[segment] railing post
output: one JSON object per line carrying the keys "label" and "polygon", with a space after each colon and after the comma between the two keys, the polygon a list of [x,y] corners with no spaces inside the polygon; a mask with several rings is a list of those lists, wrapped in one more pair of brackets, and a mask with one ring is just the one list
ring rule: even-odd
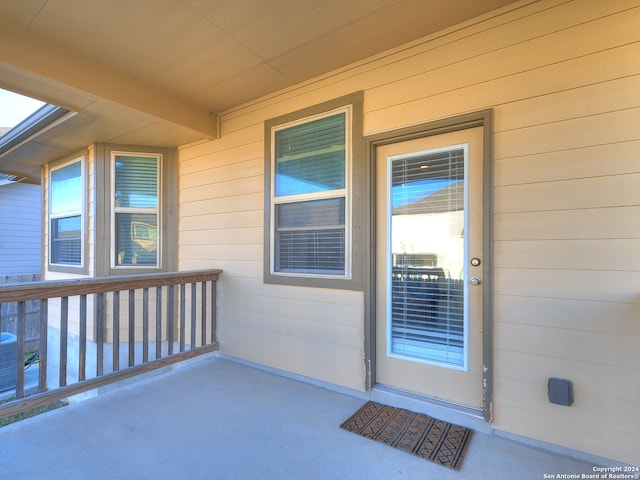
{"label": "railing post", "polygon": [[144,287],[143,292],[143,363],[148,362],[149,342],[149,289]]}
{"label": "railing post", "polygon": [[67,374],[67,361],[68,339],[68,297],[64,295],[61,299],[61,304],[60,335],[60,347],[59,370],[59,386],[66,386]]}
{"label": "railing post", "polygon": [[134,366],[135,362],[135,290],[131,289],[133,290],[129,290],[129,295],[128,299],[129,303],[128,308],[129,306],[128,313],[129,317],[128,319],[129,333],[128,337],[129,341],[129,361],[128,366],[130,367]]}
{"label": "railing post", "polygon": [[103,375],[104,371],[104,355],[105,333],[105,294],[100,292],[97,296],[96,341],[97,354],[96,365],[96,376],[99,377]]}
{"label": "railing post", "polygon": [[120,327],[120,291],[114,291],[112,296],[113,306],[113,337],[112,352],[113,360],[112,358],[113,370],[114,372],[119,370],[119,361]]}
{"label": "railing post", "polygon": [[175,326],[175,289],[173,285],[168,286],[168,296],[167,319],[167,335],[168,351],[168,355],[172,355],[173,353],[174,330]]}
{"label": "railing post", "polygon": [[162,340],[162,287],[157,287],[156,290],[156,355],[155,360],[161,358]]}
{"label": "railing post", "polygon": [[191,283],[191,331],[192,332],[191,339],[191,344],[190,349],[194,349],[196,347],[194,339],[195,337],[194,333],[196,321],[196,317],[197,307],[196,303],[197,299],[197,287],[196,283]]}
{"label": "railing post", "polygon": [[207,282],[202,282],[202,317],[200,321],[202,324],[201,341],[200,345],[207,345]]}
{"label": "railing post", "polygon": [[217,341],[217,333],[216,329],[217,325],[216,313],[217,295],[216,287],[217,281],[214,279],[211,283],[211,310],[212,308],[211,317],[211,344],[215,344]]}
{"label": "railing post", "polygon": [[24,398],[24,373],[25,351],[26,321],[26,301],[19,301],[17,305],[17,325],[16,358],[16,399]]}
{"label": "railing post", "polygon": [[48,300],[43,298],[40,302],[40,334],[39,357],[39,368],[38,391],[40,393],[47,391],[47,377],[48,355]]}
{"label": "railing post", "polygon": [[186,314],[186,284],[180,284],[180,307],[179,330],[179,351],[184,353],[185,347],[185,336]]}
{"label": "railing post", "polygon": [[87,295],[80,295],[80,315],[79,322],[80,320],[79,331],[79,349],[78,372],[78,380],[81,381],[85,380],[86,376],[86,360],[87,338]]}

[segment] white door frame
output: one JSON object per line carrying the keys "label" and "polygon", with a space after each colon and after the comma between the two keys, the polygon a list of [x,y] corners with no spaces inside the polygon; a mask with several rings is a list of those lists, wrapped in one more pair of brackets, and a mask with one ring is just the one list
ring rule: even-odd
{"label": "white door frame", "polygon": [[367,244],[371,246],[366,268],[365,289],[365,346],[366,388],[370,391],[376,384],[376,288],[376,212],[376,175],[375,170],[377,150],[380,146],[477,127],[483,127],[483,172],[484,192],[483,205],[484,213],[483,264],[482,276],[483,280],[483,334],[482,338],[483,400],[482,411],[485,422],[491,422],[493,415],[493,299],[492,288],[493,268],[492,264],[493,254],[492,229],[493,155],[493,110],[483,110],[475,112],[419,125],[381,133],[366,137],[368,187],[366,194],[369,210],[367,234],[369,238]]}

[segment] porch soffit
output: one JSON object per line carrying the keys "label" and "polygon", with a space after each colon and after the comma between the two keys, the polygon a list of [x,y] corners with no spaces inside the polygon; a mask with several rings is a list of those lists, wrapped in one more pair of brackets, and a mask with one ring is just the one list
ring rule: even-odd
{"label": "porch soffit", "polygon": [[77,111],[78,115],[0,158],[0,169],[28,175],[28,181],[39,183],[41,165],[95,142],[127,143],[175,146],[217,136],[216,112],[221,112],[510,4],[514,0],[459,0],[451,3],[432,0],[271,0],[110,0],[36,0],[21,2],[0,1],[0,86]]}

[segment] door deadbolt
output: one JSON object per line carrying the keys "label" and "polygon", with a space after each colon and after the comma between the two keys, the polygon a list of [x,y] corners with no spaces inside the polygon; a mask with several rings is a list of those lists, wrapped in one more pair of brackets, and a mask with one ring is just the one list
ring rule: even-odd
{"label": "door deadbolt", "polygon": [[476,257],[475,257],[470,260],[471,265],[476,267],[480,265],[481,263],[481,262],[480,258]]}
{"label": "door deadbolt", "polygon": [[481,281],[480,277],[472,277],[470,280],[471,284],[474,285],[480,285]]}

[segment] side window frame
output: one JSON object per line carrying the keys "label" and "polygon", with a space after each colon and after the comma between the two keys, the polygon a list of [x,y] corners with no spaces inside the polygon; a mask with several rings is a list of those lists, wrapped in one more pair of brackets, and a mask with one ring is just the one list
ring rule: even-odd
{"label": "side window frame", "polygon": [[[95,262],[95,276],[131,275],[147,273],[169,272],[177,270],[178,228],[177,212],[178,208],[178,182],[177,149],[173,148],[112,144],[94,144],[93,149],[96,166],[95,171],[96,206],[95,219],[96,225],[104,225],[105,227],[97,230],[95,242],[96,257]],[[146,265],[125,265],[115,268],[112,262],[112,252],[115,248],[112,235],[112,183],[111,164],[112,152],[125,152],[137,155],[162,155],[161,174],[159,180],[159,222],[157,234],[160,247],[158,255],[159,268]]]}
{"label": "side window frame", "polygon": [[[110,199],[111,219],[110,232],[111,230],[110,268],[115,270],[128,269],[140,270],[141,269],[149,269],[161,271],[163,267],[162,260],[162,235],[158,233],[163,232],[162,225],[163,225],[162,218],[163,211],[162,204],[162,183],[163,174],[162,170],[163,158],[162,153],[150,153],[123,151],[112,150],[110,156],[110,180],[111,188]],[[135,157],[156,158],[156,207],[136,208],[125,208],[117,205],[116,198],[116,161],[117,157]],[[119,259],[119,253],[115,251],[117,246],[116,231],[117,218],[119,214],[138,214],[155,215],[156,219],[156,259],[155,264],[136,264],[134,260],[132,263],[127,262],[123,264]]]}
{"label": "side window frame", "polygon": [[[87,221],[87,200],[88,196],[87,153],[83,151],[77,154],[68,157],[49,166],[47,178],[47,271],[81,274],[87,273],[87,246],[88,242]],[[52,215],[52,207],[54,200],[53,196],[52,183],[53,172],[74,164],[80,162],[80,185],[81,205],[79,210],[67,212],[67,215]],[[73,213],[80,216],[80,264],[62,263],[55,263],[52,261],[54,248],[53,227],[53,221],[57,219],[69,217],[68,213]]]}
{"label": "side window frame", "polygon": [[[362,125],[363,111],[363,92],[358,92],[265,121],[265,160],[264,164],[265,180],[264,213],[264,263],[263,278],[265,283],[274,284],[337,289],[360,290],[364,289],[364,265],[365,255],[364,242],[365,208],[364,199],[368,176],[366,163],[364,157],[364,145]],[[346,130],[346,147],[351,149],[347,154],[347,159],[344,195],[345,201],[345,268],[344,275],[305,273],[275,272],[274,265],[275,231],[274,186],[275,165],[274,150],[275,139],[274,132],[309,122],[319,118],[328,117],[339,112],[348,112]]]}

